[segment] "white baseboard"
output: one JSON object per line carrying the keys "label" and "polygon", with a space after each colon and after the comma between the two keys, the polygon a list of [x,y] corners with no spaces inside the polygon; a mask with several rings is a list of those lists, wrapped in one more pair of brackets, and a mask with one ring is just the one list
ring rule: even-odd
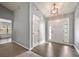
{"label": "white baseboard", "polygon": [[61,44],[69,45],[70,46],[75,46],[73,44],[69,44],[63,43],[52,41],[47,41],[47,44],[49,42],[53,42]]}
{"label": "white baseboard", "polygon": [[[40,43],[39,44],[29,49],[30,50],[31,50],[37,46],[41,45],[42,44],[44,43]],[[47,42],[43,42],[45,43]]]}
{"label": "white baseboard", "polygon": [[25,47],[21,44],[15,41],[12,41],[15,43],[23,47],[24,48],[29,50],[29,48]]}
{"label": "white baseboard", "polygon": [[[71,46],[75,46],[72,44],[70,44],[60,43],[58,44],[63,44]],[[31,50],[37,46],[42,44],[39,44],[29,49],[30,50]],[[49,41],[46,42],[44,43],[48,43],[52,41],[47,42]],[[59,43],[57,42],[56,42],[54,43]]]}
{"label": "white baseboard", "polygon": [[78,53],[79,55],[79,51],[78,48],[74,45],[74,47]]}
{"label": "white baseboard", "polygon": [[12,42],[12,39],[11,38],[8,38],[4,39],[0,39],[0,44],[4,44],[7,43]]}
{"label": "white baseboard", "polygon": [[35,47],[33,47],[29,49],[30,51]]}

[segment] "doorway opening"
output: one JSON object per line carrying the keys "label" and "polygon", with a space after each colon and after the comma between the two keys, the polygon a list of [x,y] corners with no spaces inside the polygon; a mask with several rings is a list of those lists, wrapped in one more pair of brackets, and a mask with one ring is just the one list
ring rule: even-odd
{"label": "doorway opening", "polygon": [[45,25],[42,17],[38,17],[40,16],[34,14],[33,16],[32,27],[32,36],[33,44],[32,42],[33,46],[31,47],[34,47],[45,42]]}
{"label": "doorway opening", "polygon": [[11,39],[12,35],[12,21],[7,19],[4,19],[0,18],[0,44],[2,44],[7,43],[12,41],[12,37]]}

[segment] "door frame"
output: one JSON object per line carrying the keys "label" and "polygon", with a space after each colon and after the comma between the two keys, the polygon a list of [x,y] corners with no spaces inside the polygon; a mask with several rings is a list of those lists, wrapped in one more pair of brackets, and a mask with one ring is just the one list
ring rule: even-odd
{"label": "door frame", "polygon": [[[46,37],[46,41],[48,42],[52,40],[49,40],[49,31],[48,27],[49,29],[48,25],[48,21],[49,21],[51,20],[46,20],[46,34],[47,32]],[[62,42],[61,44],[74,45],[69,43],[68,44],[63,42]],[[61,42],[57,42],[55,43],[59,43]],[[54,41],[53,41],[51,42],[56,42]],[[61,19],[63,19],[62,17]],[[68,16],[68,18],[69,18],[69,17]],[[69,41],[70,41],[70,40],[69,39]]]}

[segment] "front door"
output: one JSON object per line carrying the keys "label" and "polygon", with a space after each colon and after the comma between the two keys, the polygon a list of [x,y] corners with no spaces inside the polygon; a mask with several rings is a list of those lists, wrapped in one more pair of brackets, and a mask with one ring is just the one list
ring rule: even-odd
{"label": "front door", "polygon": [[63,19],[49,20],[48,23],[48,40],[51,41],[60,43],[64,43],[69,44],[69,19],[67,18],[63,18]]}

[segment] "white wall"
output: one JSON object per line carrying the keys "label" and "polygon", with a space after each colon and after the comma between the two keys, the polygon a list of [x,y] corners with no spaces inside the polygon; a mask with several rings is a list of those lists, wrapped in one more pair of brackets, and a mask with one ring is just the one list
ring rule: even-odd
{"label": "white wall", "polygon": [[26,48],[29,48],[29,3],[27,2],[20,2],[22,3],[18,2],[16,3],[20,3],[20,6],[15,10],[14,15],[13,29],[13,40],[20,44]]}
{"label": "white wall", "polygon": [[78,50],[79,50],[79,3],[78,3],[75,13],[75,25],[74,29],[75,39],[75,45]]}

